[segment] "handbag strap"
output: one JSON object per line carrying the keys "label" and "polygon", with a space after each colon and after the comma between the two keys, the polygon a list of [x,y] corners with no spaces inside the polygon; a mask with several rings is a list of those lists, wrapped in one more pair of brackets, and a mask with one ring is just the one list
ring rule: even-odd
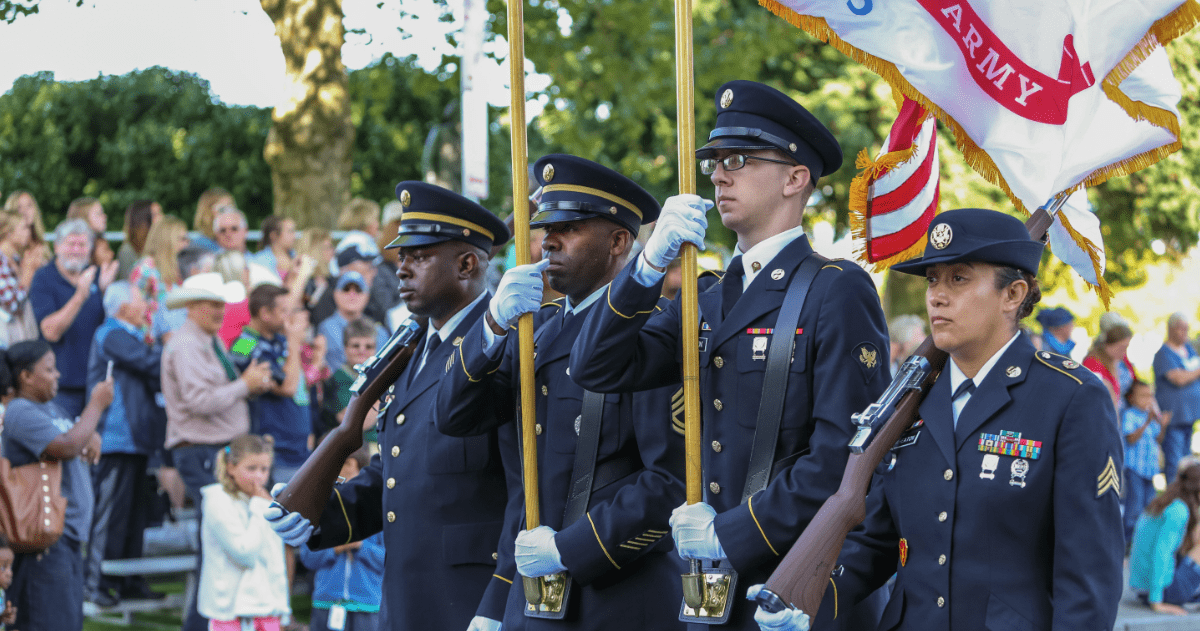
{"label": "handbag strap", "polygon": [[795,343],[795,333],[806,298],[817,274],[828,259],[814,252],[802,262],[789,284],[775,326],[768,354],[754,437],[749,462],[748,472],[741,500],[744,504],[753,494],[766,488],[769,481],[782,417],[783,406]]}
{"label": "handbag strap", "polygon": [[604,403],[604,394],[585,390],[582,408],[570,489],[564,512],[563,528],[567,527],[582,517],[586,512],[593,487],[595,469],[597,457]]}

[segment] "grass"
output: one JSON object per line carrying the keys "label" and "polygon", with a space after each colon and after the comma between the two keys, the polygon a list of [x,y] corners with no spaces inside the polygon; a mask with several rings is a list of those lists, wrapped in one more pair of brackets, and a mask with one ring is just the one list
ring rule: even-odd
{"label": "grass", "polygon": [[[179,629],[182,624],[182,611],[178,609],[169,609],[156,612],[138,613],[133,614],[133,624],[128,626],[115,622],[109,622],[94,618],[85,618],[83,627],[84,631],[161,631],[165,629]],[[294,618],[300,622],[307,624],[310,618],[311,608],[311,598],[307,595],[294,595],[291,600]],[[165,582],[153,584],[154,589],[168,593],[182,593],[184,589],[184,582]]]}

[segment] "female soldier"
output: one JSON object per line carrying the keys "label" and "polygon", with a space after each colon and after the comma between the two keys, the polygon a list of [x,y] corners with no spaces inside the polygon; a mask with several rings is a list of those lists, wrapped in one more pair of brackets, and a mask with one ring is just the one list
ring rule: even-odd
{"label": "female soldier", "polygon": [[[927,277],[926,303],[934,344],[951,357],[920,407],[920,416],[893,449],[894,465],[875,476],[864,523],[849,534],[838,562],[845,570],[834,576],[817,620],[832,618],[896,575],[895,588],[878,628],[882,630],[1112,629],[1121,592],[1123,544],[1118,492],[1123,453],[1110,399],[1098,377],[1068,358],[1035,349],[1016,327],[1041,297],[1036,275],[1042,250],[1016,218],[990,210],[962,209],[939,214],[932,223],[923,257],[892,267],[898,271]],[[760,610],[757,617],[763,629],[807,629],[807,617],[793,609],[770,615]]]}

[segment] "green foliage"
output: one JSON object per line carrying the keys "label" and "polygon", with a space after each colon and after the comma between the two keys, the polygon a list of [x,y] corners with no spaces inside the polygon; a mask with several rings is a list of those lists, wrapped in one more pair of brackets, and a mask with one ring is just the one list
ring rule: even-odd
{"label": "green foliage", "polygon": [[250,107],[231,107],[215,102],[207,82],[193,75],[156,67],[119,76],[103,76],[83,82],[56,82],[51,72],[18,78],[11,91],[0,97],[0,190],[29,189],[38,200],[49,227],[62,218],[70,201],[82,195],[98,197],[108,209],[111,230],[121,228],[124,208],[135,199],[157,199],[166,211],[190,220],[198,194],[212,186],[226,187],[253,218],[271,213],[271,180],[261,151],[270,125],[269,110]]}
{"label": "green foliage", "polygon": [[[428,169],[457,190],[462,171],[458,154],[460,78],[457,57],[446,56],[438,67],[429,73],[418,65],[415,57],[401,58],[388,54],[375,64],[350,73],[349,86],[352,104],[352,119],[356,129],[351,194],[374,200],[382,204],[395,199],[395,184],[405,180],[424,180]],[[511,170],[509,134],[498,122],[504,111],[490,108],[489,163],[490,193],[483,205],[503,215],[511,208]]]}

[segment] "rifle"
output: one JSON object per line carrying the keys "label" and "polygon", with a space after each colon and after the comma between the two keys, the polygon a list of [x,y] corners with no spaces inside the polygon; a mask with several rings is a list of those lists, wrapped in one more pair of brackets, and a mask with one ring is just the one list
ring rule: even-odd
{"label": "rifle", "polygon": [[[853,421],[858,428],[849,446],[851,452],[838,490],[827,499],[755,598],[758,606],[769,612],[776,612],[794,606],[815,619],[846,537],[866,516],[865,501],[873,473],[901,435],[917,418],[919,407],[945,365],[948,355],[934,346],[933,339],[930,335],[904,363],[889,388],[864,411],[853,415]],[[1045,242],[1054,215],[1066,201],[1068,194],[1057,195],[1031,215],[1025,224],[1032,240]]]}
{"label": "rifle", "polygon": [[368,412],[400,375],[408,364],[425,329],[425,325],[410,318],[404,322],[386,344],[364,363],[354,366],[359,375],[350,388],[352,395],[341,424],[330,432],[275,499],[287,512],[298,512],[313,524],[318,524],[339,473],[346,459],[363,445],[363,426]]}

